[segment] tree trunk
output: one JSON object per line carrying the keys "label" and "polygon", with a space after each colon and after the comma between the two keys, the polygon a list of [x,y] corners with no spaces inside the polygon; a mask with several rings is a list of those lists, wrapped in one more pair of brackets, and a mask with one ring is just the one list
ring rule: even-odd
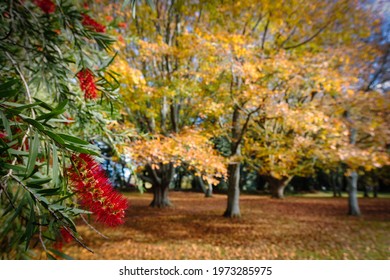
{"label": "tree trunk", "polygon": [[213,188],[211,184],[209,183],[208,182],[208,187],[205,194],[205,197],[212,197],[213,195]]}
{"label": "tree trunk", "polygon": [[239,218],[241,216],[240,212],[239,201],[239,197],[240,191],[239,191],[240,169],[240,163],[233,163],[228,165],[228,195],[227,208],[224,214],[225,217],[235,218]]}
{"label": "tree trunk", "polygon": [[169,185],[160,185],[156,184],[152,186],[153,192],[153,196],[154,194],[153,200],[150,205],[152,207],[159,208],[163,208],[172,206],[172,204],[169,199],[168,196],[169,189]]}
{"label": "tree trunk", "polygon": [[269,183],[271,195],[272,198],[283,199],[284,197],[284,190],[285,188],[291,180],[292,178],[292,176],[288,177],[283,177],[280,179],[275,178],[271,176],[268,176],[267,179]]}
{"label": "tree trunk", "polygon": [[174,176],[174,168],[172,163],[164,164],[159,163],[159,169],[153,169],[150,164],[145,167],[149,175],[149,177],[144,176],[144,179],[148,180],[152,184],[153,196],[154,194],[153,200],[150,205],[152,207],[162,208],[172,206],[172,204],[168,198],[169,188],[170,185]]}
{"label": "tree trunk", "polygon": [[196,179],[197,183],[198,183],[202,190],[205,195],[205,197],[212,197],[213,192],[212,185],[210,183],[206,182],[207,183],[207,187],[205,183],[205,182],[201,177],[197,176]]}
{"label": "tree trunk", "polygon": [[340,175],[339,172],[335,171],[331,171],[329,175],[330,177],[331,186],[333,191],[333,197],[341,197],[341,184],[339,179]]}
{"label": "tree trunk", "polygon": [[361,214],[358,203],[357,193],[357,189],[358,175],[356,171],[353,171],[349,177],[348,175],[348,182],[349,202],[349,209],[348,214],[354,216],[358,216]]}

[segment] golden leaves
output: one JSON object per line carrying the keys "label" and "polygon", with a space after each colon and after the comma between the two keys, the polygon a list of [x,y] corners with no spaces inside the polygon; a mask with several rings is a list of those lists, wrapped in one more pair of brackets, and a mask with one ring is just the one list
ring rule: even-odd
{"label": "golden leaves", "polygon": [[160,164],[166,164],[171,163],[175,166],[186,165],[188,169],[196,170],[200,175],[205,176],[210,183],[216,183],[216,178],[221,178],[226,175],[225,159],[214,150],[212,145],[209,141],[209,137],[200,131],[192,129],[186,129],[179,134],[167,136],[156,135],[151,139],[142,139],[130,144],[125,148],[131,155],[138,164],[150,164],[153,169],[158,169]]}

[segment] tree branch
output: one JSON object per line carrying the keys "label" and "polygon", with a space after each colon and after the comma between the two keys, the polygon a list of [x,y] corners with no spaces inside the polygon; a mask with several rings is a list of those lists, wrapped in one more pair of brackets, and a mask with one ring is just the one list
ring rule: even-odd
{"label": "tree branch", "polygon": [[298,44],[285,47],[284,48],[285,50],[290,49],[296,48],[301,46],[307,43],[308,43],[318,36],[321,32],[327,28],[331,22],[329,21],[322,27],[316,31],[313,35],[299,43]]}

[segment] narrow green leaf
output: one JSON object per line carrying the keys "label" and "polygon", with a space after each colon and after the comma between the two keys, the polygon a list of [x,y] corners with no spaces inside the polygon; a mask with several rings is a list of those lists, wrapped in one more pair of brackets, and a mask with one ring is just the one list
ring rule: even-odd
{"label": "narrow green leaf", "polygon": [[11,154],[15,155],[28,156],[29,154],[29,152],[18,150],[16,150],[11,148],[7,150],[9,151],[8,152]]}
{"label": "narrow green leaf", "polygon": [[64,145],[71,150],[81,153],[93,155],[99,156],[100,154],[96,151],[90,149],[84,148],[82,148],[78,146],[68,144]]}
{"label": "narrow green leaf", "polygon": [[44,131],[45,129],[43,125],[37,121],[33,119],[29,118],[24,118],[24,121],[30,124],[36,128],[41,131]]}
{"label": "narrow green leaf", "polygon": [[53,151],[53,161],[52,174],[54,186],[57,186],[59,181],[59,168],[58,155],[57,148],[55,144],[52,145]]}
{"label": "narrow green leaf", "polygon": [[48,130],[45,130],[44,133],[46,134],[52,139],[56,142],[61,145],[65,145],[65,142],[61,137],[54,133]]}
{"label": "narrow green leaf", "polygon": [[60,188],[51,188],[49,189],[42,189],[37,191],[37,193],[46,197],[49,196],[58,195],[60,190]]}
{"label": "narrow green leaf", "polygon": [[8,120],[4,114],[3,111],[0,111],[0,116],[2,120],[3,125],[7,134],[7,137],[10,141],[12,138],[12,132],[10,128],[10,126]]}
{"label": "narrow green leaf", "polygon": [[49,182],[53,179],[51,178],[40,178],[38,179],[30,179],[27,183],[27,187],[28,185],[28,184],[32,184],[41,185]]}
{"label": "narrow green leaf", "polygon": [[22,172],[26,172],[26,167],[21,165],[12,165],[8,163],[2,163],[5,169],[10,169],[16,171]]}
{"label": "narrow green leaf", "polygon": [[27,250],[29,246],[30,242],[31,239],[34,233],[35,229],[34,223],[36,219],[35,218],[35,214],[33,202],[30,198],[29,202],[30,206],[30,216],[27,222],[26,230],[25,232],[26,236],[25,243],[25,250]]}
{"label": "narrow green leaf", "polygon": [[46,252],[47,258],[50,260],[57,260],[55,257],[48,252]]}
{"label": "narrow green leaf", "polygon": [[68,211],[75,215],[82,214],[92,214],[92,212],[90,211],[85,210],[77,208],[67,208],[67,212]]}
{"label": "narrow green leaf", "polygon": [[60,251],[50,248],[49,251],[50,251],[59,257],[61,257],[62,259],[71,260],[75,260],[72,257]]}
{"label": "narrow green leaf", "polygon": [[39,102],[39,106],[41,106],[41,107],[46,109],[50,111],[54,110],[53,109],[51,106],[37,98],[34,98],[35,101]]}
{"label": "narrow green leaf", "polygon": [[81,139],[70,135],[58,133],[59,136],[66,141],[78,144],[85,145],[89,145],[89,142],[85,141]]}
{"label": "narrow green leaf", "polygon": [[62,109],[60,110],[53,110],[52,112],[41,115],[36,118],[36,120],[48,120],[61,114],[66,111],[64,110],[66,109]]}
{"label": "narrow green leaf", "polygon": [[32,173],[36,164],[36,159],[38,154],[40,141],[39,138],[39,134],[37,133],[35,133],[34,138],[31,145],[30,146],[30,152],[28,161],[26,174],[26,178],[30,176],[31,176]]}
{"label": "narrow green leaf", "polygon": [[52,111],[59,111],[63,110],[68,103],[68,99],[65,99],[65,100],[58,104],[58,106]]}

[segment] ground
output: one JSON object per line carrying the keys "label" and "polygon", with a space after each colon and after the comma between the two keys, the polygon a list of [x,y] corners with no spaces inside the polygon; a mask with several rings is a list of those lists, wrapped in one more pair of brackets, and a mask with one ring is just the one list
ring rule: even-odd
{"label": "ground", "polygon": [[153,209],[148,206],[152,199],[151,194],[126,194],[130,203],[125,224],[116,228],[104,228],[95,224],[93,225],[110,239],[105,239],[84,225],[80,225],[79,231],[86,244],[94,250],[93,255],[75,243],[64,246],[64,252],[76,259],[192,259],[338,259],[390,259],[390,198],[366,198],[358,200],[363,214],[360,218],[347,216],[347,198],[315,197],[288,197],[283,200],[276,200],[265,196],[249,195],[241,195],[241,205],[242,219],[232,220],[222,217],[226,204],[226,195],[215,195],[211,198],[205,198],[202,194],[185,192],[171,192],[170,197],[175,207],[167,209]]}

